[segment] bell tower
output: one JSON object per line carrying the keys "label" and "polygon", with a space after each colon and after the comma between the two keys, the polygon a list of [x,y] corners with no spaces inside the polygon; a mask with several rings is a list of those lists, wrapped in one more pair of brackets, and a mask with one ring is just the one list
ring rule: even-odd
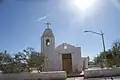
{"label": "bell tower", "polygon": [[51,23],[46,23],[46,28],[43,33],[41,37],[41,52],[46,54],[47,56],[47,64],[46,62],[44,71],[53,71],[54,69],[54,62],[55,58],[54,60],[55,56],[55,38],[53,33],[51,29],[50,28]]}

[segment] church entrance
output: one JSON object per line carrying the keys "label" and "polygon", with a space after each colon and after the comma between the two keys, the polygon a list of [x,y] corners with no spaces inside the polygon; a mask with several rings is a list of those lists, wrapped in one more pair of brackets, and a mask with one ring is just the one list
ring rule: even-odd
{"label": "church entrance", "polygon": [[68,73],[72,72],[72,58],[71,54],[62,54],[62,64],[63,70],[67,72]]}

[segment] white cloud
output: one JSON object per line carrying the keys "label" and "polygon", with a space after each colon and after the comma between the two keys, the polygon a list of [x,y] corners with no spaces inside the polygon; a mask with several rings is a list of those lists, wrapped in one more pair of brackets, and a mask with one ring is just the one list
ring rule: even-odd
{"label": "white cloud", "polygon": [[37,22],[45,19],[50,15],[46,15],[41,17],[36,20]]}

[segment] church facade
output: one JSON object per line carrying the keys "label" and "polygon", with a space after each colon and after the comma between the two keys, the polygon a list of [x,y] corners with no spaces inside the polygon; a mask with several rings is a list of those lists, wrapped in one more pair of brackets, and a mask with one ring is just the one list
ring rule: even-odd
{"label": "church facade", "polygon": [[55,37],[52,31],[49,26],[49,23],[47,23],[47,27],[44,31],[41,37],[41,52],[45,53],[46,55],[47,53],[47,63],[46,61],[45,66],[43,70],[46,71],[61,71],[63,70],[67,72],[81,72],[83,70],[88,68],[88,57],[81,57],[81,47],[77,47],[73,45],[67,43],[63,43],[56,47],[55,44]]}

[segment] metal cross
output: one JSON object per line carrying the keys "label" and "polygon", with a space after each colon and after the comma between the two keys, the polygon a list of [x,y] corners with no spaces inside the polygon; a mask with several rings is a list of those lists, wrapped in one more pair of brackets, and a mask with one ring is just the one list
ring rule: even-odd
{"label": "metal cross", "polygon": [[47,22],[46,24],[47,28],[50,28],[51,23]]}

